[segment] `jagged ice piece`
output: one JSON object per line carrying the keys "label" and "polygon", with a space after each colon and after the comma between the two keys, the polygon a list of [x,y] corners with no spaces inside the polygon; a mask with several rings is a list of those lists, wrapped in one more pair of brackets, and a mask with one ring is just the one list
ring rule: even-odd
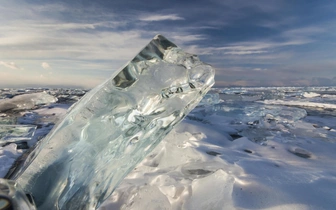
{"label": "jagged ice piece", "polygon": [[21,188],[13,181],[0,178],[0,209],[3,210],[9,210],[13,209],[18,210],[36,210],[34,203],[30,201]]}
{"label": "jagged ice piece", "polygon": [[111,194],[118,184],[166,135],[181,120],[194,108],[214,83],[214,70],[211,66],[200,61],[198,57],[185,52],[162,36],[158,34],[141,52],[122,69],[105,82],[89,92],[72,108],[62,122],[57,125],[28,158],[21,172],[14,177],[27,193],[31,193],[35,199],[38,209],[95,209]]}
{"label": "jagged ice piece", "polygon": [[36,126],[28,125],[1,125],[0,123],[0,146],[4,145],[5,144],[22,142],[31,140],[36,130]]}

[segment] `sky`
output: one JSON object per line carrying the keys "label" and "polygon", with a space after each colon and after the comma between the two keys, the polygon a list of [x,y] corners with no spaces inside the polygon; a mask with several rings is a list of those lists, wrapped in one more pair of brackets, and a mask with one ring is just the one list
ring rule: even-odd
{"label": "sky", "polygon": [[168,1],[150,0],[94,0],[59,1],[45,0],[0,0],[0,87],[79,87],[92,88],[105,80],[139,52],[156,34],[161,34],[188,52],[196,54],[204,61],[214,66],[216,70],[216,87],[239,86],[322,86],[336,85],[336,1],[332,0],[253,0],[172,0]]}

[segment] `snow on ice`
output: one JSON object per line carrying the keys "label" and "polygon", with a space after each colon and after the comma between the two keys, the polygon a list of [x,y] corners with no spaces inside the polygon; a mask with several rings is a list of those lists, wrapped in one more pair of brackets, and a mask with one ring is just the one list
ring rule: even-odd
{"label": "snow on ice", "polygon": [[[335,196],[336,192],[336,109],[336,87],[284,88],[213,88],[201,104],[197,107],[127,176],[99,209],[103,210],[125,209],[176,209],[267,209],[330,210],[336,206]],[[45,129],[47,124],[52,127],[58,117],[63,114],[74,100],[70,102],[71,90],[68,90],[68,95],[63,97],[63,101],[49,105],[42,105],[33,110],[29,110],[19,113],[2,112],[0,119],[4,124],[20,121],[24,124],[36,125],[37,129],[33,137],[38,139],[39,131]],[[1,176],[5,174],[16,158],[20,156],[27,149],[19,149],[12,143],[0,149],[1,167]],[[35,119],[22,116],[26,113],[36,113]],[[52,95],[56,96],[58,92],[63,90],[46,90]],[[11,94],[16,94],[14,89]]]}

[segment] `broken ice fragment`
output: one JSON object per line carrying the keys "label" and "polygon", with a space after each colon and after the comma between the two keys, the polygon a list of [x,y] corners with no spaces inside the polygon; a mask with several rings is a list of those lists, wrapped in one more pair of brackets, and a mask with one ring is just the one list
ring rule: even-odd
{"label": "broken ice fragment", "polygon": [[39,92],[41,93],[35,93],[19,95],[14,97],[10,99],[1,99],[0,102],[0,112],[2,112],[10,110],[28,110],[33,108],[38,105],[41,105],[53,103],[57,102],[57,98],[48,94],[44,92]]}
{"label": "broken ice fragment", "polygon": [[166,135],[187,114],[194,108],[214,83],[214,70],[211,66],[200,61],[198,57],[185,52],[162,36],[158,34],[144,49],[119,72],[84,96],[69,112],[62,122],[58,124],[31,155],[23,168],[21,172],[14,177],[27,193],[33,194],[38,209],[95,209],[110,195],[118,184]]}
{"label": "broken ice fragment", "polygon": [[219,94],[217,93],[210,93],[209,91],[209,93],[205,95],[198,105],[198,106],[202,105],[204,106],[208,106],[212,105],[217,104],[220,102]]}
{"label": "broken ice fragment", "polygon": [[32,200],[29,195],[25,195],[24,191],[13,181],[11,180],[0,179],[0,209],[3,210],[36,210],[36,208]]}
{"label": "broken ice fragment", "polygon": [[290,148],[288,151],[293,154],[299,157],[308,159],[312,157],[312,154],[309,152],[301,148]]}
{"label": "broken ice fragment", "polygon": [[17,144],[31,140],[35,132],[36,128],[36,126],[26,125],[0,125],[0,146],[2,146],[11,143],[15,143]]}

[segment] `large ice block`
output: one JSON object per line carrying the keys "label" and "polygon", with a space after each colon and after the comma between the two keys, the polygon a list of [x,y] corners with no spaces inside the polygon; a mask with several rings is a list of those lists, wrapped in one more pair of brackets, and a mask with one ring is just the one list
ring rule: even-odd
{"label": "large ice block", "polygon": [[33,194],[38,209],[95,209],[110,195],[118,184],[166,135],[188,112],[194,108],[214,83],[214,70],[211,66],[200,61],[198,57],[185,52],[162,36],[158,34],[139,54],[118,72],[105,82],[89,92],[72,108],[62,122],[58,124],[29,157],[21,172],[14,177],[27,193]]}

